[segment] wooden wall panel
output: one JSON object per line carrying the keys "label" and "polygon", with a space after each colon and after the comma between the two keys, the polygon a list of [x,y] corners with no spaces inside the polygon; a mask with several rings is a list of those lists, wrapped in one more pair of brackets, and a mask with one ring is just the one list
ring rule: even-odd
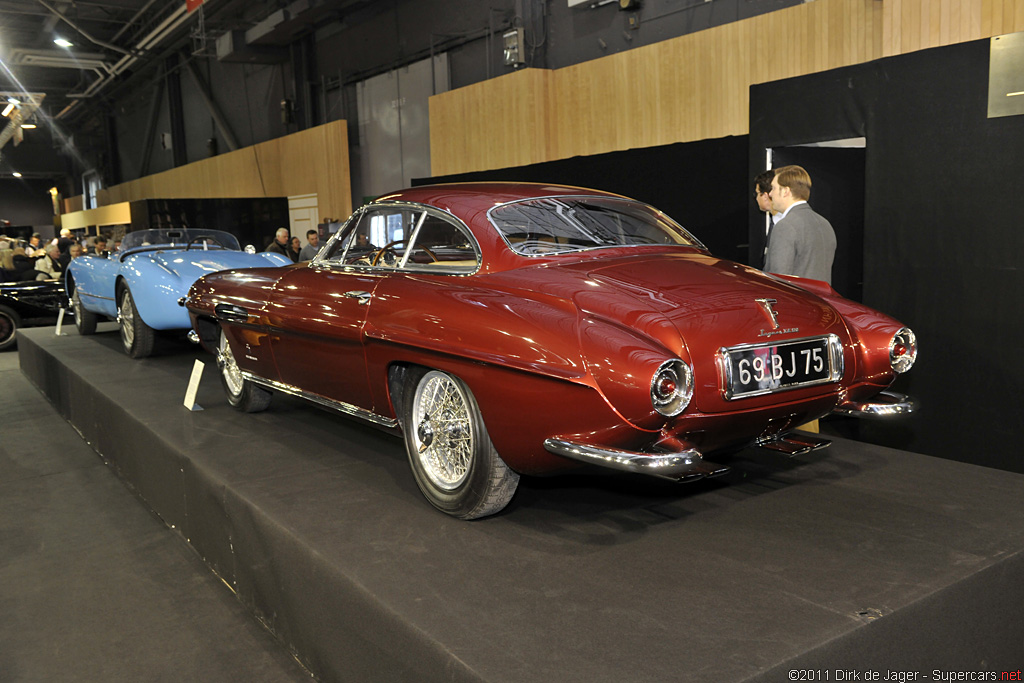
{"label": "wooden wall panel", "polygon": [[550,70],[526,69],[453,91],[442,101],[433,96],[429,103],[431,156],[434,163],[444,166],[476,168],[500,158],[507,167],[541,162],[551,158],[550,141]]}
{"label": "wooden wall panel", "polygon": [[[510,82],[498,79],[431,97],[431,141],[432,173],[436,175],[491,169],[626,149],[744,134],[747,130],[749,85],[876,59],[880,54],[883,9],[878,0],[821,0],[553,71],[526,70],[517,74],[522,80],[543,78],[550,86],[546,113],[531,118],[540,122],[542,129],[510,132],[504,120],[499,128],[496,118],[487,113],[490,121],[472,123],[461,117],[489,112],[486,103],[501,99],[517,99],[505,89]],[[517,140],[534,140],[531,159],[517,163],[513,151],[487,141],[510,136]],[[522,116],[511,125],[523,127],[529,119]],[[473,132],[483,136],[474,142]]]}
{"label": "wooden wall panel", "polygon": [[345,218],[352,212],[352,206],[347,130],[346,121],[336,121],[318,127],[238,150],[108,188],[99,193],[98,200],[101,205],[145,199],[174,198],[214,198],[281,197],[317,193],[318,209],[321,217]]}
{"label": "wooden wall panel", "polygon": [[[527,69],[432,97],[429,104],[432,174],[441,175],[526,165],[581,155],[747,134],[749,86],[924,49],[1024,30],[1024,0],[818,0],[554,71]],[[101,204],[148,198],[282,196],[318,193],[320,216],[346,217],[352,209],[346,123],[340,121],[101,191]]]}
{"label": "wooden wall panel", "polygon": [[[819,0],[554,71],[528,70],[516,74],[518,81],[496,79],[430,98],[432,174],[443,175],[501,168],[614,151],[748,133],[749,86],[925,49],[1024,30],[1024,0]],[[545,80],[550,86],[546,112],[513,120],[494,118],[489,102],[526,99],[535,80]],[[525,161],[519,150],[497,141],[513,138],[532,153]],[[518,96],[509,86],[525,89]]]}
{"label": "wooden wall panel", "polygon": [[1024,30],[1024,0],[884,0],[882,4],[884,20],[883,33],[883,56],[903,54],[917,50],[980,39]]}

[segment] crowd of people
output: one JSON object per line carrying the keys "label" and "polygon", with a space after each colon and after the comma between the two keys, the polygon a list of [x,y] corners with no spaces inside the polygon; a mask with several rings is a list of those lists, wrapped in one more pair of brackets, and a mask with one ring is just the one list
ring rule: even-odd
{"label": "crowd of people", "polygon": [[[62,229],[58,237],[45,242],[37,232],[28,239],[8,236],[0,232],[0,282],[19,282],[39,280],[59,280],[72,259],[84,254],[96,254],[107,255],[118,248],[119,243],[112,245],[108,237],[104,235],[92,236],[78,241],[69,229]],[[280,228],[266,250],[283,254],[295,262],[312,260],[320,248],[319,235],[315,229],[307,231],[306,244],[302,245],[299,236],[291,237],[287,228]]]}
{"label": "crowd of people", "polygon": [[276,231],[274,240],[266,247],[265,251],[281,254],[289,258],[292,262],[309,261],[313,259],[320,249],[318,230],[312,229],[306,232],[307,243],[305,246],[301,246],[300,238],[296,236],[290,236],[289,229],[281,227]]}
{"label": "crowd of people", "polygon": [[70,229],[61,229],[59,237],[44,242],[39,233],[32,234],[27,240],[0,234],[0,282],[22,282],[40,280],[59,280],[72,259],[87,253],[93,253],[105,255],[109,253],[109,240],[104,234],[80,241],[76,240]]}

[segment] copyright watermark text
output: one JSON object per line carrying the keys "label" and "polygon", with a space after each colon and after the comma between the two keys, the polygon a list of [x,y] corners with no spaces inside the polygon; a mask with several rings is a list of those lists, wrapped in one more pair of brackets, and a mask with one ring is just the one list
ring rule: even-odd
{"label": "copyright watermark text", "polygon": [[1020,669],[1013,671],[950,671],[937,669],[925,672],[918,671],[858,669],[794,669],[788,672],[789,681],[819,682],[824,681],[830,682],[837,681],[842,682],[871,681],[893,683],[905,683],[913,681],[971,682],[980,681],[1024,681],[1024,675]]}

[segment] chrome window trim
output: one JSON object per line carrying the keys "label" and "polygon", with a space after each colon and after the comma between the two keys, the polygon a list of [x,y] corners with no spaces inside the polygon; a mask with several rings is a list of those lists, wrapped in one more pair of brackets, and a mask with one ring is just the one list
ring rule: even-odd
{"label": "chrome window trim", "polygon": [[[838,382],[846,371],[841,341],[835,333],[825,335],[775,341],[741,344],[728,347],[720,347],[716,354],[716,362],[719,367],[719,373],[722,383],[721,392],[724,399],[730,401],[786,392],[791,390]],[[767,389],[755,392],[749,392],[737,397],[732,395],[732,369],[727,357],[730,352],[744,351],[775,346],[801,343],[825,340],[829,353],[830,373],[827,378],[794,384],[776,389]]]}
{"label": "chrome window trim", "polygon": [[[648,204],[627,197],[583,194],[568,194],[531,197],[504,202],[491,207],[486,214],[489,222],[507,246],[517,255],[526,258],[550,258],[563,255],[580,254],[593,251],[609,249],[621,249],[644,248],[653,246],[695,248],[709,251],[706,246],[683,226],[662,211]],[[604,245],[543,254],[524,254],[515,249],[508,240],[503,230],[499,227],[491,214],[496,210],[519,203],[547,200],[562,200],[560,199],[575,200],[602,200],[622,202],[643,206],[651,210],[668,223],[673,224],[694,242],[694,244],[644,245]]]}
{"label": "chrome window trim", "polygon": [[317,394],[303,390],[295,386],[267,379],[244,370],[240,372],[244,378],[256,384],[290,395],[298,397],[319,405],[374,424],[390,428],[397,428],[399,423],[396,419],[386,417],[344,402],[332,400]]}
{"label": "chrome window trim", "polygon": [[[316,267],[330,270],[334,272],[369,273],[405,273],[438,274],[453,277],[466,277],[477,273],[483,268],[483,256],[478,240],[469,227],[460,219],[450,212],[440,208],[414,202],[394,201],[381,201],[365,205],[356,210],[309,263],[307,267]],[[466,235],[473,250],[477,266],[471,270],[457,270],[431,264],[413,264],[407,268],[403,266],[410,250],[407,246],[407,253],[398,267],[349,264],[340,263],[348,248],[337,258],[329,260],[321,256],[327,253],[329,246],[342,237],[354,222],[358,222],[366,212],[382,209],[406,209],[422,213],[410,238],[410,246],[414,246],[421,226],[428,214],[446,221]]]}

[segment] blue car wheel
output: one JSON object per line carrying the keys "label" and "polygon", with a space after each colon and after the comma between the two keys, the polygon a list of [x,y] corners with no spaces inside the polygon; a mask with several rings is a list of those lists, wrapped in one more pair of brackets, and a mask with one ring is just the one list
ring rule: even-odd
{"label": "blue car wheel", "polygon": [[122,342],[126,353],[133,358],[143,358],[152,354],[155,338],[154,330],[144,322],[138,312],[129,289],[124,286],[120,297],[119,318]]}
{"label": "blue car wheel", "polygon": [[96,314],[86,310],[82,304],[77,288],[72,295],[72,308],[74,313],[76,328],[81,335],[90,335],[95,333],[98,319]]}

